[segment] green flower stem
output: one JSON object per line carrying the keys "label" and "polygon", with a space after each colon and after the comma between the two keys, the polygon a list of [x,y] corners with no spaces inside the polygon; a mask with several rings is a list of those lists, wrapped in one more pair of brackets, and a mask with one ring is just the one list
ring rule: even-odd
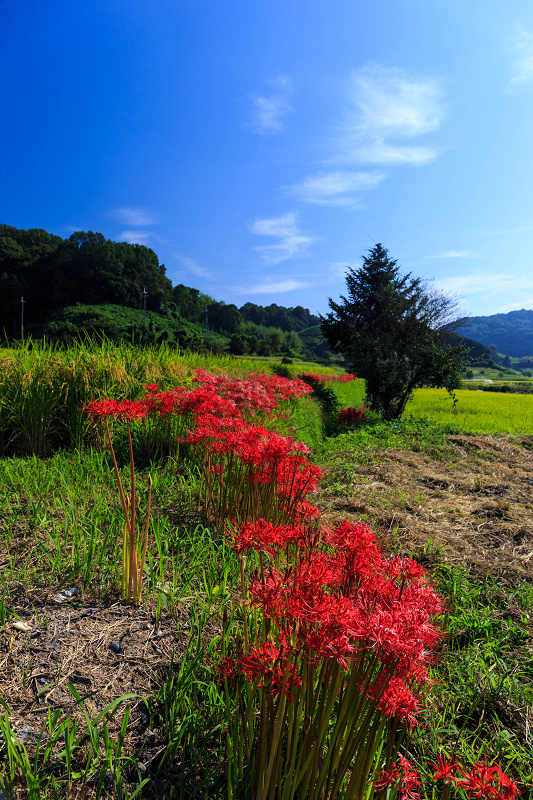
{"label": "green flower stem", "polygon": [[137,563],[135,541],[136,494],[135,473],[132,444],[130,422],[127,418],[127,427],[129,451],[130,463],[131,489],[131,520],[129,536],[130,546],[130,567],[128,587],[128,598],[133,597],[136,599],[138,595],[137,586]]}
{"label": "green flower stem", "polygon": [[284,721],[287,702],[286,691],[289,678],[291,673],[290,669],[293,661],[293,650],[290,646],[284,673],[283,682],[280,692],[280,698],[272,732],[272,745],[266,774],[263,789],[258,795],[258,800],[266,800],[269,786],[278,755],[276,751],[280,746],[282,727]]}

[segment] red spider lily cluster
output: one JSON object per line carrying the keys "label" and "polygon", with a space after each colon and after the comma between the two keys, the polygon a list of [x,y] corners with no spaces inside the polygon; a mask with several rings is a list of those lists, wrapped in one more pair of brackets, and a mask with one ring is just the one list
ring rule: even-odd
{"label": "red spider lily cluster", "polygon": [[[148,527],[143,528],[142,543],[137,542],[135,525],[136,493],[132,438],[130,422],[142,421],[141,434],[145,455],[152,457],[177,455],[180,443],[187,445],[200,460],[203,475],[202,492],[205,513],[221,524],[228,518],[243,521],[267,514],[279,521],[311,520],[318,512],[304,498],[316,485],[321,472],[306,459],[307,448],[295,440],[280,436],[259,424],[263,420],[289,413],[291,403],[312,391],[303,381],[257,373],[244,380],[232,380],[224,375],[214,376],[197,369],[192,390],[183,386],[161,392],[155,384],[147,385],[142,399],[121,401],[106,397],[87,403],[82,410],[94,419],[104,422],[118,483],[125,519],[123,559],[123,595],[139,603]],[[130,455],[131,495],[124,491],[115,457],[109,421],[126,422]]]}
{"label": "red spider lily cluster", "polygon": [[[364,798],[376,769],[390,766],[398,731],[412,728],[417,722],[421,693],[429,683],[428,668],[442,633],[432,620],[443,612],[442,602],[429,583],[422,567],[409,559],[386,559],[367,525],[344,522],[330,528],[305,525],[276,524],[262,519],[230,529],[231,540],[243,560],[251,550],[258,552],[260,569],[247,586],[242,585],[245,624],[244,641],[238,639],[233,653],[224,652],[219,676],[236,689],[249,764],[243,765],[241,779],[254,781],[256,797],[337,797],[342,788],[348,798]],[[328,719],[335,705],[337,715],[325,726],[325,713]],[[274,794],[273,779],[278,787],[295,787]]]}
{"label": "red spider lily cluster", "polygon": [[435,771],[434,780],[442,779],[447,786],[452,785],[466,793],[466,797],[478,800],[478,798],[489,798],[493,800],[513,800],[521,795],[516,784],[505,775],[499,765],[495,763],[491,764],[476,762],[467,769],[461,766],[452,759],[437,757],[437,764],[431,765]]}
{"label": "red spider lily cluster", "polygon": [[338,413],[338,420],[341,425],[350,426],[359,424],[366,420],[366,409],[364,406],[360,408],[350,407],[340,409]]}
{"label": "red spider lily cluster", "polygon": [[226,416],[205,413],[196,415],[196,426],[183,441],[195,448],[202,466],[204,507],[205,513],[221,524],[227,519],[238,521],[252,520],[263,514],[273,521],[286,522],[309,516],[309,507],[303,504],[306,495],[316,487],[321,474],[319,468],[308,462],[306,446],[290,438],[281,436],[259,425],[245,422],[240,416],[229,416],[229,408]]}
{"label": "red spider lily cluster", "polygon": [[[444,786],[443,800],[448,799],[450,787],[454,787],[463,791],[470,800],[515,800],[520,797],[520,792],[516,784],[505,775],[499,765],[476,762],[467,770],[454,761],[437,756],[437,764],[430,765],[434,770],[433,781],[443,780]],[[396,791],[397,800],[423,800],[419,791],[421,784],[420,778],[407,759],[400,757],[399,761],[380,773],[373,786],[380,792],[392,788]]]}
{"label": "red spider lily cluster", "polygon": [[290,401],[298,399],[310,393],[310,388],[304,381],[298,378],[290,380],[284,377],[259,373],[253,373],[244,380],[233,380],[224,375],[213,376],[200,369],[196,371],[196,381],[202,383],[204,387],[212,390],[221,397],[233,400],[241,414],[253,418],[262,413],[268,417],[272,416],[275,410],[279,417],[280,405],[285,401]]}
{"label": "red spider lily cluster", "polygon": [[221,525],[228,519],[239,521],[253,520],[262,515],[281,522],[310,519],[317,513],[305,500],[305,496],[316,487],[321,471],[309,462],[305,445],[289,437],[284,437],[262,426],[260,421],[288,413],[287,404],[310,393],[310,388],[302,381],[256,373],[243,380],[233,380],[224,375],[215,376],[198,369],[193,383],[200,384],[189,390],[182,387],[171,392],[157,393],[156,387],[150,386],[145,401],[151,420],[162,415],[169,426],[175,418],[174,428],[175,442],[188,445],[202,466],[202,491],[204,512]]}
{"label": "red spider lily cluster", "polygon": [[348,383],[359,379],[354,374],[345,374],[337,376],[326,376],[309,373],[302,373],[300,377],[302,381],[311,386],[321,383],[337,382],[344,383]]}

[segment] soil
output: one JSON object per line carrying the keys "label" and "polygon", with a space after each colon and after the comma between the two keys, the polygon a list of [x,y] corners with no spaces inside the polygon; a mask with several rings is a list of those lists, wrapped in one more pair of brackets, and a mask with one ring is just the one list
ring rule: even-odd
{"label": "soil", "polygon": [[[26,591],[21,587],[13,608],[22,623],[30,627],[26,633],[9,624],[0,633],[0,697],[9,702],[11,730],[25,745],[31,758],[40,731],[47,725],[48,713],[61,712],[55,728],[70,714],[71,722],[78,721],[82,732],[86,727],[85,709],[92,721],[110,704],[118,698],[128,695],[107,723],[111,741],[117,741],[126,705],[130,707],[130,716],[121,756],[136,757],[130,768],[131,788],[138,784],[139,776],[154,778],[142,793],[142,798],[165,798],[180,768],[180,764],[167,764],[166,769],[158,770],[158,758],[165,749],[167,740],[160,727],[149,726],[149,710],[145,699],[161,688],[168,680],[172,662],[178,664],[190,638],[190,607],[182,603],[174,616],[165,611],[156,616],[148,606],[138,608],[118,603],[105,604],[87,601],[80,588],[69,598],[64,598],[57,589]],[[76,780],[67,798],[95,798],[97,780],[84,784]],[[215,619],[203,629],[207,641],[221,633],[221,625]],[[105,797],[115,797],[110,772],[104,777]],[[158,703],[151,700],[150,709],[162,725]],[[26,789],[15,789],[15,797],[24,798]],[[69,683],[83,700],[78,703]],[[58,751],[64,747],[62,740],[57,746]],[[195,782],[194,775],[190,780],[191,789]],[[102,719],[98,725],[102,733]],[[46,735],[41,746],[46,746]]]}
{"label": "soil", "polygon": [[[533,436],[514,441],[507,437],[482,435],[448,437],[446,457],[433,457],[425,453],[394,449],[379,451],[371,463],[360,463],[349,453],[337,454],[335,464],[325,468],[324,488],[318,493],[317,502],[329,518],[363,519],[392,535],[402,552],[419,554],[430,546],[440,550],[446,562],[454,565],[463,564],[473,571],[533,579]],[[350,480],[343,482],[342,475],[351,459]]]}

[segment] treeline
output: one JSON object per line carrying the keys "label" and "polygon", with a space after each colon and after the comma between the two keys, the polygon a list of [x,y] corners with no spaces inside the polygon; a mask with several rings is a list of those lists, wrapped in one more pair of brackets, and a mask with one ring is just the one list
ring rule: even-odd
{"label": "treeline", "polygon": [[75,232],[67,240],[40,229],[21,230],[7,225],[0,225],[0,313],[8,334],[16,335],[21,296],[25,296],[27,313],[34,323],[44,323],[57,309],[77,304],[95,304],[106,302],[138,308],[145,287],[149,295],[151,307],[158,312],[162,304],[172,299],[172,284],[153,250],[144,246],[113,242],[97,232]]}
{"label": "treeline", "polygon": [[[241,307],[216,300],[197,289],[180,284],[173,286],[155,252],[145,246],[114,242],[95,232],[77,232],[65,239],[41,229],[24,230],[0,224],[0,330],[5,337],[15,339],[21,336],[21,297],[24,297],[25,334],[34,337],[68,342],[80,335],[104,334],[113,340],[135,338],[149,342],[165,341],[190,349],[208,349],[235,354],[281,355],[328,359],[330,353],[318,327],[320,320],[303,307],[287,308],[273,304],[265,307],[247,303]],[[148,314],[146,319],[142,310],[145,297]]]}

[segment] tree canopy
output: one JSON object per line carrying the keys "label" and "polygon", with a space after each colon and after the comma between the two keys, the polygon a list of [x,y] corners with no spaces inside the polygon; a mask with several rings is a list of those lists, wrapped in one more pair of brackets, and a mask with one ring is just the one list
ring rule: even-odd
{"label": "tree canopy", "polygon": [[7,320],[19,311],[21,295],[25,295],[29,314],[34,321],[45,320],[54,310],[79,303],[92,304],[106,302],[134,308],[140,307],[144,287],[150,298],[150,307],[157,312],[164,302],[172,299],[172,285],[154,251],[144,246],[109,240],[99,233],[89,232],[76,232],[66,240],[40,229],[23,230],[0,224],[0,314]]}
{"label": "tree canopy", "polygon": [[408,274],[401,276],[397,261],[389,258],[388,251],[379,243],[362,260],[364,265],[359,269],[349,269],[346,276],[347,297],[341,296],[339,303],[329,299],[330,312],[321,320],[322,331],[332,350],[342,353],[349,362],[354,372],[366,381],[366,404],[388,420],[399,418],[415,388],[423,386],[444,386],[450,391],[459,384],[461,367],[466,358],[466,350],[461,344],[453,343],[453,333],[464,321],[455,316],[456,302],[451,298],[428,287],[421,280]]}

